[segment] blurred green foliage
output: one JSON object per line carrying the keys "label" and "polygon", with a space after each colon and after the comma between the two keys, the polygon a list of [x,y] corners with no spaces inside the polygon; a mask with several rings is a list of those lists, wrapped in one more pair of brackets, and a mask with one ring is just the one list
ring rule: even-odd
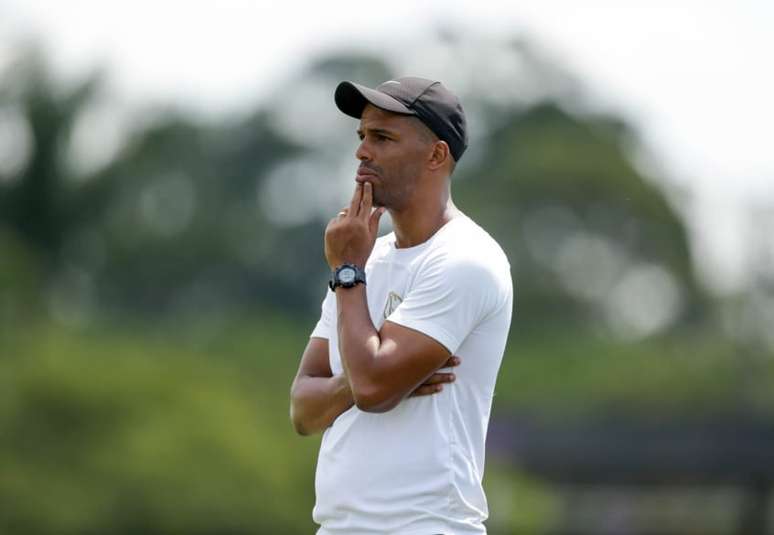
{"label": "blurred green foliage", "polygon": [[[283,336],[286,327],[257,322],[254,326],[235,328],[204,353],[173,341],[119,332],[78,335],[46,325],[33,325],[2,344],[4,357],[0,362],[0,426],[3,438],[0,444],[0,530],[4,533],[301,533],[310,531],[315,441],[296,442],[287,419],[287,390],[295,363],[278,364],[275,360],[300,352],[302,340],[299,336]],[[273,354],[256,353],[255,347],[265,347],[270,339]]]}

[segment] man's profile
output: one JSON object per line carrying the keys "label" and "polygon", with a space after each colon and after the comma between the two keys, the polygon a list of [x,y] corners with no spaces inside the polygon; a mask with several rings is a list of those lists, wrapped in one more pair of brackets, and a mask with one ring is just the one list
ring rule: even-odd
{"label": "man's profile", "polygon": [[[430,535],[484,533],[488,509],[482,486],[485,441],[495,383],[510,326],[513,297],[510,266],[500,247],[485,231],[452,204],[450,177],[467,146],[466,120],[460,101],[439,82],[421,78],[407,77],[385,82],[374,89],[344,81],[336,88],[335,103],[342,112],[359,120],[357,158],[359,162],[351,203],[329,222],[325,235],[325,255],[332,273],[320,318],[311,335],[291,389],[291,420],[300,435],[324,431],[316,469],[314,519],[320,526],[319,535],[352,534]],[[394,231],[377,239],[379,220],[384,211],[390,211]]]}

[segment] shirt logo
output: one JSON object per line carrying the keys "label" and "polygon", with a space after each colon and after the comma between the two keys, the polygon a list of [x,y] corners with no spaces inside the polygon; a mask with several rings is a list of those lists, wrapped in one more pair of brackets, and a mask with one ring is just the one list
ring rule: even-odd
{"label": "shirt logo", "polygon": [[383,314],[384,319],[387,319],[398,307],[402,302],[402,297],[395,293],[391,291],[389,293]]}

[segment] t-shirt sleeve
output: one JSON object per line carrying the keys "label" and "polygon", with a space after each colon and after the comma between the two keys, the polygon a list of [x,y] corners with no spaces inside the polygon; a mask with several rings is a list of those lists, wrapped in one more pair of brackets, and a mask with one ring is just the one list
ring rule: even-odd
{"label": "t-shirt sleeve", "polygon": [[479,323],[505,301],[508,290],[492,268],[479,259],[472,258],[438,257],[427,261],[419,270],[404,299],[387,320],[424,333],[439,342],[452,353],[456,352],[460,345]]}
{"label": "t-shirt sleeve", "polygon": [[315,337],[329,339],[334,335],[335,325],[336,303],[334,297],[335,294],[332,291],[328,290],[324,299],[321,305],[321,316],[311,334],[310,337]]}

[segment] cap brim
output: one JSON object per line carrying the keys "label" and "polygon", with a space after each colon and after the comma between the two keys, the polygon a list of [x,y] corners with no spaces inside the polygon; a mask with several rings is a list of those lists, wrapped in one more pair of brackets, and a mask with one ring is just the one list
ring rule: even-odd
{"label": "cap brim", "polygon": [[386,94],[373,89],[352,82],[344,81],[337,86],[334,97],[337,107],[345,114],[355,118],[361,118],[365,106],[369,103],[381,109],[395,113],[409,115],[415,115],[414,111],[408,108],[398,100]]}

